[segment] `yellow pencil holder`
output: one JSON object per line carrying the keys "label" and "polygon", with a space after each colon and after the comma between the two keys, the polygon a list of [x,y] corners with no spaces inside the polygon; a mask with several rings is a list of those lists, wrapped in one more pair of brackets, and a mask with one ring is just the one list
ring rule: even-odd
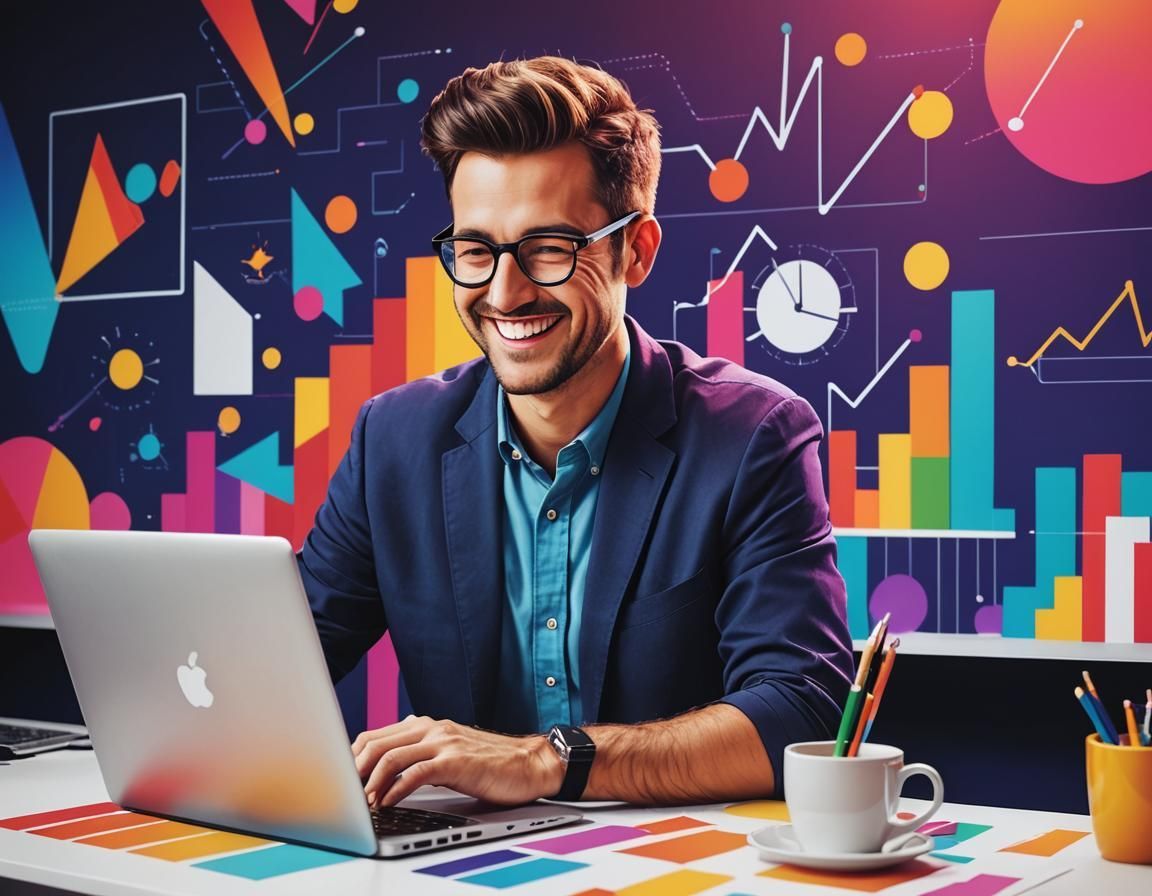
{"label": "yellow pencil holder", "polygon": [[1127,863],[1152,864],[1152,747],[1137,748],[1105,744],[1094,734],[1086,738],[1086,763],[1088,795],[1094,833],[1101,855],[1108,860]]}

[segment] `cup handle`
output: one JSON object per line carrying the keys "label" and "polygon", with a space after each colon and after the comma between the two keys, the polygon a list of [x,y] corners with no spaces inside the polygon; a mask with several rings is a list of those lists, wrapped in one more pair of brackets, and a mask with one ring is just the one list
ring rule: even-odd
{"label": "cup handle", "polygon": [[905,782],[910,778],[917,775],[923,775],[931,781],[933,786],[932,804],[915,818],[905,820],[890,816],[889,821],[891,835],[886,846],[898,837],[905,839],[902,835],[914,830],[936,813],[943,803],[943,782],[937,770],[927,764],[915,763],[903,767],[898,774],[896,785],[897,803]]}

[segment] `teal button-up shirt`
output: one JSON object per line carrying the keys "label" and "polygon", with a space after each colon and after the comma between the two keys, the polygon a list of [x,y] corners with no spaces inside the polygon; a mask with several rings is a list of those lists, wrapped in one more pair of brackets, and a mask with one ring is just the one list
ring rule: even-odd
{"label": "teal button-up shirt", "polygon": [[503,546],[505,587],[500,664],[499,730],[515,733],[542,732],[557,724],[571,725],[584,723],[580,681],[579,644],[584,592],[591,550],[595,512],[605,452],[627,380],[631,357],[626,357],[620,376],[605,405],[585,430],[558,452],[555,479],[529,457],[512,426],[503,389],[498,390],[497,433],[499,451],[505,465],[503,480]]}

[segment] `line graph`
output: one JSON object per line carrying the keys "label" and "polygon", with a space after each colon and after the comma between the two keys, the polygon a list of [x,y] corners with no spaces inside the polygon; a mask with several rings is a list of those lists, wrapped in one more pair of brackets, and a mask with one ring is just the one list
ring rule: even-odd
{"label": "line graph", "polygon": [[750,116],[740,141],[732,157],[716,162],[700,143],[662,148],[664,154],[694,153],[702,159],[712,172],[708,181],[714,196],[722,201],[734,201],[742,196],[748,185],[748,173],[740,159],[757,128],[764,128],[778,152],[786,148],[799,112],[814,82],[817,107],[817,204],[813,207],[822,215],[826,215],[836,204],[907,110],[924,92],[924,86],[918,85],[907,95],[853,168],[830,197],[825,199],[823,151],[823,56],[814,56],[794,101],[790,103],[788,94],[790,63],[791,26],[786,23],[780,27],[783,35],[782,74],[778,125],[773,126],[760,105],[756,106]]}
{"label": "line graph", "polygon": [[[1047,351],[1060,339],[1082,353],[1092,343],[1104,326],[1126,302],[1131,305],[1141,346],[1146,349],[1152,342],[1152,332],[1145,327],[1133,280],[1126,280],[1121,292],[1084,337],[1079,339],[1063,326],[1058,326],[1026,361],[1021,361],[1016,355],[1008,356],[1007,366],[1029,369],[1041,383],[1110,382],[1152,382],[1152,372],[1141,374],[1135,371],[1147,369],[1152,356],[1112,356],[1045,358]],[[1069,379],[1058,375],[1045,379],[1042,368],[1044,362],[1051,364],[1081,363],[1088,367],[1087,374],[1097,373],[1087,379]],[[1115,375],[1122,368],[1128,375]]]}
{"label": "line graph", "polygon": [[850,397],[836,382],[828,382],[827,387],[827,402],[826,415],[827,431],[831,432],[834,428],[832,417],[833,395],[837,396],[847,404],[853,410],[857,409],[865,400],[912,344],[920,342],[922,338],[922,331],[914,329],[900,346],[890,357],[859,394],[854,398]]}
{"label": "line graph", "polygon": [[1074,35],[1083,28],[1085,22],[1081,19],[1076,19],[1072,27],[1037,84],[1023,105],[1018,115],[1009,120],[1008,129],[1017,132],[1025,127],[1024,116],[1028,108],[1049,76]]}

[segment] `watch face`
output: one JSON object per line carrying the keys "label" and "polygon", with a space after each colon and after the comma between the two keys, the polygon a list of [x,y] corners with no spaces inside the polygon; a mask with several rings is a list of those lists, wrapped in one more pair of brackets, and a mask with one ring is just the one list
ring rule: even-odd
{"label": "watch face", "polygon": [[563,737],[563,732],[558,728],[553,728],[548,735],[548,742],[557,753],[563,761],[568,762],[570,755],[570,749]]}

